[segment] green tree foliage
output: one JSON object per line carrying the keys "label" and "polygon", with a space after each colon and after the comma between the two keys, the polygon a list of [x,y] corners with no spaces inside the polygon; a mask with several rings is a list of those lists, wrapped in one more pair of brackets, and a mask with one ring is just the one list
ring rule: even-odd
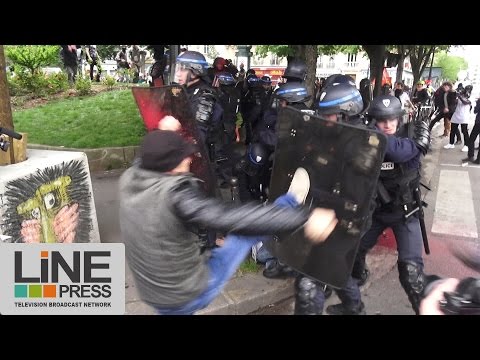
{"label": "green tree foliage", "polygon": [[[269,53],[275,54],[280,57],[294,56],[296,55],[297,45],[257,45],[255,49],[255,54],[260,57],[265,57]],[[333,55],[341,52],[348,53],[357,53],[362,50],[360,45],[317,45],[319,55]]]}
{"label": "green tree foliage", "polygon": [[457,56],[451,56],[444,52],[435,55],[434,66],[442,68],[442,77],[446,80],[455,82],[457,80],[457,76],[460,70],[466,70],[468,67],[468,63],[464,58]]}
{"label": "green tree foliage", "polygon": [[97,45],[97,51],[99,55],[102,60],[113,60],[120,49],[120,45]]}
{"label": "green tree foliage", "polygon": [[41,67],[59,63],[58,59],[60,51],[60,46],[56,45],[14,45],[10,46],[6,46],[5,51],[6,57],[14,64],[28,69],[33,74],[38,72]]}

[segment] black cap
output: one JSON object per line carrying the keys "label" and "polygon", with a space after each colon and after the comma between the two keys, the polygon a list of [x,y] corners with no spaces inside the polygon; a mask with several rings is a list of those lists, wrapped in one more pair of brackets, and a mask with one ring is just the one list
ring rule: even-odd
{"label": "black cap", "polygon": [[167,172],[173,169],[179,165],[181,161],[197,152],[195,145],[189,142],[177,132],[164,130],[154,130],[145,136],[141,145],[140,151],[141,163],[140,167],[150,170],[162,172]]}

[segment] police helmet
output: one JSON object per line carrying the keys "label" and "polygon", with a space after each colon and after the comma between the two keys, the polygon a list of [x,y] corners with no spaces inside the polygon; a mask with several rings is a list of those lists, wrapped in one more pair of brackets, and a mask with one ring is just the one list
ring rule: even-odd
{"label": "police helmet", "polygon": [[294,59],[290,61],[289,61],[287,66],[284,72],[283,77],[289,79],[301,81],[304,81],[306,77],[307,73],[307,69],[306,64],[305,62],[299,59]]}
{"label": "police helmet", "polygon": [[247,81],[248,85],[252,86],[257,85],[259,85],[260,80],[257,76],[253,74],[249,74],[246,79],[247,79]]}
{"label": "police helmet", "polygon": [[304,83],[300,82],[289,82],[282,85],[276,89],[273,95],[274,97],[285,100],[289,103],[294,103],[305,102],[310,99],[307,89]]}
{"label": "police helmet", "polygon": [[261,80],[262,84],[268,85],[272,84],[270,83],[272,82],[270,77],[268,76],[262,76],[260,80]]}
{"label": "police helmet", "polygon": [[362,96],[357,88],[348,82],[338,83],[340,82],[332,82],[331,84],[324,87],[320,95],[319,100],[315,105],[316,113],[320,115],[342,114],[346,116],[352,116],[360,114],[364,107]]}
{"label": "police helmet", "polygon": [[177,65],[180,65],[183,69],[187,69],[191,70],[193,74],[201,77],[206,75],[207,73],[208,64],[205,58],[201,53],[194,51],[186,51],[179,55],[176,60]]}
{"label": "police helmet", "polygon": [[247,157],[250,163],[251,163],[258,166],[262,166],[263,165],[267,162],[268,158],[268,153],[266,147],[260,143],[251,143],[247,151]]}
{"label": "police helmet", "polygon": [[381,95],[374,98],[371,103],[368,113],[369,116],[378,120],[393,118],[399,118],[399,122],[401,120],[400,117],[405,113],[403,109],[400,101],[397,97],[389,95]]}
{"label": "police helmet", "polygon": [[355,82],[352,77],[342,74],[333,74],[326,79],[324,84],[324,88],[334,83],[345,83],[350,85],[354,87],[356,86]]}
{"label": "police helmet", "polygon": [[220,84],[229,86],[231,85],[235,85],[235,80],[230,72],[223,72],[216,75]]}

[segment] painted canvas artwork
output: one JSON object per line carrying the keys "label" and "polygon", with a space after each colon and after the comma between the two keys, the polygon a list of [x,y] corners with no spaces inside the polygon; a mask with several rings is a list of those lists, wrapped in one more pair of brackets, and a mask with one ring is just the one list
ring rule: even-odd
{"label": "painted canvas artwork", "polygon": [[11,242],[32,243],[76,243],[89,242],[92,228],[91,211],[91,200],[92,196],[89,185],[89,175],[84,162],[77,160],[73,160],[38,170],[26,176],[9,181],[5,185],[5,192],[1,196],[1,204],[4,210],[2,229],[4,235],[11,237]]}

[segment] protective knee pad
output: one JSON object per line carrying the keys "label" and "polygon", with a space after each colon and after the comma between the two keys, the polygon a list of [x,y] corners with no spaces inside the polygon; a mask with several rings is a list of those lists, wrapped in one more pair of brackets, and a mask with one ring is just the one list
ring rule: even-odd
{"label": "protective knee pad", "polygon": [[423,267],[415,262],[409,261],[404,261],[402,262],[398,262],[399,278],[401,284],[406,293],[411,304],[413,309],[418,316],[419,313],[419,308],[422,297],[426,284],[426,277],[423,271]]}
{"label": "protective knee pad", "polygon": [[323,311],[325,296],[322,290],[324,286],[321,284],[309,278],[302,276],[298,276],[295,281],[295,308],[294,315],[321,315]]}

